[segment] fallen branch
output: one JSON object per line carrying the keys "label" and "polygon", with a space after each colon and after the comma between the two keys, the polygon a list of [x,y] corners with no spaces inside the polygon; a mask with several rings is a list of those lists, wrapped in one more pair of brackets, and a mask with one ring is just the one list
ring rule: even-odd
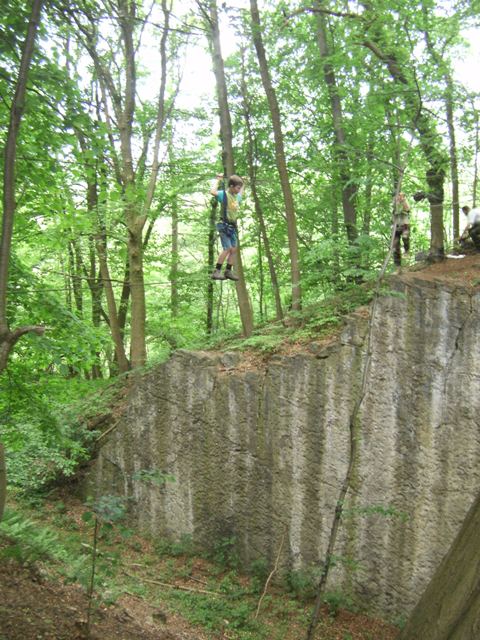
{"label": "fallen branch", "polygon": [[208,584],[206,581],[196,578],[193,576],[189,576],[189,580],[191,580],[205,585]]}
{"label": "fallen branch", "polygon": [[304,13],[318,13],[326,15],[330,15],[336,17],[340,17],[358,19],[364,19],[363,15],[354,13],[348,12],[335,11],[319,7],[304,7],[293,11],[289,14],[284,16],[287,22],[291,18]]}
{"label": "fallen branch", "polygon": [[123,573],[127,576],[136,580],[141,580],[148,583],[173,589],[183,590],[184,591],[198,593],[216,596],[224,596],[228,594],[226,594],[200,589],[196,589],[180,585],[175,585],[170,583],[166,583],[159,581],[136,576],[128,573],[124,571]]}
{"label": "fallen branch", "polygon": [[120,422],[120,419],[119,419],[110,427],[96,438],[95,442],[99,442],[102,439],[108,434],[116,428]]}

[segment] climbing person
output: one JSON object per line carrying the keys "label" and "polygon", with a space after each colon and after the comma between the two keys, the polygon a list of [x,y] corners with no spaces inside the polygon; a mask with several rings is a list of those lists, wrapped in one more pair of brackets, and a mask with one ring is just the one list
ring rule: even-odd
{"label": "climbing person", "polygon": [[466,240],[470,237],[477,251],[480,251],[480,208],[474,208],[472,209],[468,206],[463,206],[462,209],[463,213],[467,216],[467,224],[463,232],[460,237],[460,244],[464,249],[465,247]]}
{"label": "climbing person", "polygon": [[393,203],[393,224],[395,225],[393,245],[393,253],[394,263],[397,267],[401,267],[401,242],[403,242],[405,257],[408,257],[410,246],[410,208],[405,195],[402,191],[397,194],[394,194]]}
{"label": "climbing person", "polygon": [[[242,199],[244,187],[243,179],[236,175],[232,175],[228,180],[227,190],[225,190],[225,182],[223,174],[218,174],[214,184],[212,184],[211,194],[216,197],[221,206],[221,219],[216,225],[220,238],[222,246],[222,250],[218,257],[216,265],[211,277],[213,280],[222,280],[229,279],[235,281],[239,280],[238,276],[233,273],[233,267],[238,245],[238,239],[237,216],[240,203]],[[222,267],[225,260],[227,264],[224,273],[222,273]],[[223,182],[223,188],[219,189],[219,182]]]}

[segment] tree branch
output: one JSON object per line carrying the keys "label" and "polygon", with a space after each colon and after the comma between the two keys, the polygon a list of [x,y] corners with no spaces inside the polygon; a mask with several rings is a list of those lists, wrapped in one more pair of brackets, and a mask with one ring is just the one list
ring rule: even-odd
{"label": "tree branch", "polygon": [[304,13],[317,13],[334,16],[335,17],[340,17],[356,19],[364,19],[362,15],[348,12],[339,12],[321,8],[313,7],[305,7],[296,10],[289,14],[285,16],[286,22],[291,18]]}

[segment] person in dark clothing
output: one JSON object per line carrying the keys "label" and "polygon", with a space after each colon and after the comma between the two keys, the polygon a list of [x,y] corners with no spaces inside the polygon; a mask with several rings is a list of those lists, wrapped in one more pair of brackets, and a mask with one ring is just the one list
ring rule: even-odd
{"label": "person in dark clothing", "polygon": [[394,264],[399,267],[401,264],[401,242],[403,242],[405,257],[408,257],[410,246],[410,208],[404,193],[400,192],[393,198],[393,223],[395,226],[395,232],[393,244],[393,252]]}

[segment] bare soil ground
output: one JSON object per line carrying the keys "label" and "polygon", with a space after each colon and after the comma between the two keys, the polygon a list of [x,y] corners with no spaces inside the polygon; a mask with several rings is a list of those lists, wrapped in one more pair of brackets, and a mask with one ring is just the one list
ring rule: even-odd
{"label": "bare soil ground", "polygon": [[451,254],[444,260],[438,263],[430,264],[420,263],[411,267],[407,267],[401,270],[399,277],[408,281],[417,278],[433,282],[443,283],[449,286],[453,285],[472,289],[480,286],[480,253],[472,249],[464,254]]}
{"label": "bare soil ground", "polygon": [[[78,640],[87,638],[86,627],[87,599],[85,593],[78,587],[48,580],[37,569],[21,567],[16,561],[10,560],[0,562],[0,640]],[[90,639],[111,639],[132,640],[136,639],[155,640],[176,640],[182,638],[193,640],[199,636],[175,634],[157,629],[148,621],[148,616],[138,621],[135,617],[135,610],[122,605],[108,608],[102,607],[97,611],[92,625]]]}

